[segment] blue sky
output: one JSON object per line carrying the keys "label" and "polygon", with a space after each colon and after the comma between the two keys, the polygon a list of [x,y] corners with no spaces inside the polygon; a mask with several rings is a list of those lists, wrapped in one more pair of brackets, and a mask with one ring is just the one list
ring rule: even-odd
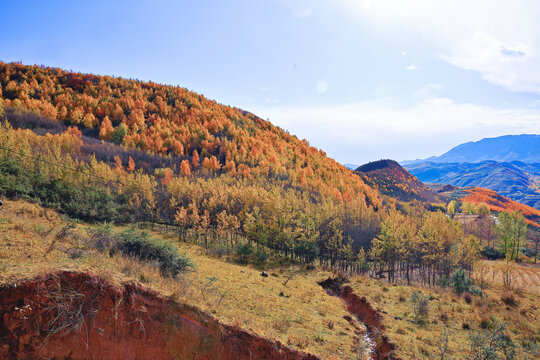
{"label": "blue sky", "polygon": [[241,107],[267,119],[321,148],[338,161],[357,164],[382,158],[402,160],[438,155],[462,142],[506,134],[540,133],[540,16],[540,5],[532,0],[515,1],[481,0],[466,1],[400,0],[255,0],[199,1],[22,1],[2,3],[3,20],[0,24],[0,60],[55,66],[78,71],[112,75],[183,86],[225,104]]}

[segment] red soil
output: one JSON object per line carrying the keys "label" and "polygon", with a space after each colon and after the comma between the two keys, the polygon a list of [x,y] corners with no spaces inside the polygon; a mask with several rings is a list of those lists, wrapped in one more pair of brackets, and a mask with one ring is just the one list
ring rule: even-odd
{"label": "red soil", "polygon": [[72,272],[61,272],[18,284],[0,286],[0,359],[106,359],[110,360],[151,359],[220,359],[225,360],[260,359],[315,360],[315,356],[299,352],[231,326],[223,325],[208,315],[193,307],[179,304],[152,291],[130,283],[118,287],[91,274]]}
{"label": "red soil", "polygon": [[379,360],[388,360],[392,359],[397,360],[399,359],[393,354],[396,348],[383,333],[384,329],[382,322],[382,315],[370,305],[365,297],[360,297],[354,293],[352,288],[347,285],[342,287],[343,279],[338,278],[334,279],[329,278],[319,283],[330,295],[339,296],[346,304],[349,312],[357,317],[358,320],[365,324],[368,329],[370,337],[376,342],[375,355],[374,359]]}

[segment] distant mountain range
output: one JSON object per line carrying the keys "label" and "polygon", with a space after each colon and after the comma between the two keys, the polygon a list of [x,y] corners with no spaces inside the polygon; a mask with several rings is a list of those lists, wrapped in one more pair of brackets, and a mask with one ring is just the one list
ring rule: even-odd
{"label": "distant mountain range", "polygon": [[509,135],[492,138],[487,138],[474,142],[468,142],[457,146],[440,156],[433,156],[427,159],[421,160],[416,160],[402,161],[401,165],[409,165],[428,161],[434,163],[476,163],[491,160],[501,162],[508,162],[519,161],[527,163],[540,163],[540,135],[530,134],[524,134],[520,135]]}
{"label": "distant mountain range", "polygon": [[423,160],[405,161],[401,163],[409,172],[425,183],[434,183],[449,184],[462,187],[480,187],[493,190],[511,199],[540,210],[540,135],[510,135],[493,138],[488,138],[475,142],[469,142],[455,147],[446,153],[438,157],[433,157]]}
{"label": "distant mountain range", "polygon": [[511,199],[538,209],[540,209],[540,164],[528,164],[516,161],[510,163],[506,162],[485,161],[478,163],[440,163],[426,162],[417,164],[407,165],[404,167],[420,180],[426,183],[434,183],[449,184],[462,187],[467,187],[472,186],[485,188],[493,190]]}

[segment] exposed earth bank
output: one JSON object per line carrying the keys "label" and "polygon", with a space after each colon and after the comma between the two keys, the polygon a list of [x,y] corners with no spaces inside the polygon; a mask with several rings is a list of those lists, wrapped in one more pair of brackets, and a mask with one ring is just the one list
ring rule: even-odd
{"label": "exposed earth bank", "polygon": [[112,360],[147,359],[220,359],[224,360],[261,359],[316,360],[315,356],[293,350],[281,344],[276,343],[234,327],[221,324],[210,316],[191,306],[183,305],[133,283],[115,285],[93,274],[73,272],[61,272],[21,283],[0,286],[0,359],[108,359]]}

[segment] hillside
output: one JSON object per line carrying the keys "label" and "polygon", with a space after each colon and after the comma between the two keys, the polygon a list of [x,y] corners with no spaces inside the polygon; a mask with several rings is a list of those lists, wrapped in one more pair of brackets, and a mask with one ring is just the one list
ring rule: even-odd
{"label": "hillside", "polygon": [[[230,248],[240,235],[255,243],[264,245],[289,257],[309,262],[319,259],[332,265],[349,266],[360,248],[368,246],[377,232],[382,215],[379,195],[356,175],[308,144],[245,111],[221,105],[181,88],[110,77],[75,73],[52,68],[1,63],[0,68],[5,125],[0,125],[0,195],[32,199],[74,218],[86,221],[112,221],[120,223],[147,221],[181,227],[183,234],[205,238],[206,247],[219,246]],[[224,231],[228,234],[227,243],[218,242]]]}
{"label": "hillside", "polygon": [[492,138],[487,138],[474,142],[468,142],[457,146],[440,156],[433,156],[424,160],[404,161],[403,164],[406,165],[428,161],[435,163],[472,163],[481,162],[489,160],[503,162],[509,162],[518,161],[528,163],[540,163],[540,135],[532,134],[523,134],[521,135],[509,135]]}
{"label": "hillside", "polygon": [[437,193],[446,198],[453,199],[458,199],[464,202],[476,204],[487,204],[491,212],[499,213],[503,211],[520,211],[530,224],[540,228],[540,210],[531,207],[512,200],[492,190],[476,187],[457,187],[449,185],[433,184],[432,187]]}
{"label": "hillside", "polygon": [[367,203],[378,204],[376,194],[357,177],[346,171],[344,167],[326,156],[324,152],[309,146],[308,142],[295,137],[250,113],[237,108],[222,105],[181,87],[66,71],[61,69],[0,62],[0,97],[5,108],[23,109],[68,126],[76,126],[86,135],[174,159],[171,170],[176,174],[204,168],[211,172],[224,173],[244,177],[261,177],[284,180],[293,185],[319,192],[326,196],[351,198],[359,195],[365,198]]}
{"label": "hillside", "polygon": [[[416,353],[435,358],[444,328],[456,332],[448,352],[465,356],[475,351],[479,337],[499,336],[493,343],[523,359],[538,342],[537,284],[534,243],[505,242],[513,227],[488,241],[509,256],[494,266],[503,272],[504,288],[497,283],[488,284],[481,263],[485,245],[441,209],[417,203],[438,200],[421,182],[392,160],[369,163],[353,173],[301,140],[247,112],[218,104],[182,88],[110,77],[80,74],[46,67],[0,64],[1,103],[0,111],[0,230],[4,235],[0,240],[0,357],[10,359],[149,359],[259,359],[312,360],[316,359],[415,359]],[[519,262],[528,262],[532,269],[517,268],[524,280],[509,285],[509,271]],[[528,284],[526,289],[517,289],[514,284]],[[518,217],[518,224],[526,228],[525,220]]]}
{"label": "hillside", "polygon": [[415,164],[405,165],[406,169],[420,180],[426,183],[436,183],[449,184],[462,187],[480,187],[493,190],[504,196],[540,210],[540,164],[528,164],[516,161],[509,163],[505,162],[485,161],[478,163],[441,163],[427,162]]}
{"label": "hillside", "polygon": [[[259,269],[247,264],[239,264],[206,252],[204,248],[179,240],[175,233],[153,232],[152,237],[171,244],[171,248],[192,259],[195,268],[174,279],[158,269],[152,261],[116,253],[111,256],[97,242],[96,234],[104,238],[98,227],[83,223],[76,224],[65,220],[54,211],[23,201],[5,201],[0,211],[0,229],[4,235],[0,241],[0,308],[1,320],[0,358],[5,359],[88,358],[90,351],[96,359],[231,359],[279,359],[302,360],[352,358],[357,353],[355,337],[360,336],[366,331],[360,324],[351,325],[345,318],[349,315],[343,303],[337,298],[328,295],[316,282],[330,276],[330,272],[286,264],[270,271],[271,277],[262,277]],[[28,327],[20,313],[36,321]],[[61,317],[54,321],[55,309],[62,309]]]}
{"label": "hillside", "polygon": [[439,197],[425,185],[396,162],[392,160],[378,160],[380,161],[371,162],[358,167],[355,171],[367,184],[374,188],[379,190],[383,194],[400,200],[409,202],[414,200],[431,203],[440,201]]}
{"label": "hillside", "polygon": [[[483,296],[470,301],[450,289],[392,284],[363,275],[355,275],[342,285],[329,271],[300,265],[274,264],[268,268],[269,277],[262,277],[259,267],[235,262],[233,257],[208,253],[204,248],[181,240],[172,232],[157,230],[151,233],[154,238],[170,243],[176,250],[193,260],[196,268],[175,279],[159,271],[153,262],[128,255],[110,254],[102,249],[100,226],[83,223],[70,223],[54,211],[23,201],[7,201],[0,210],[0,229],[5,235],[0,241],[1,268],[0,275],[2,334],[0,354],[3,358],[84,358],[90,353],[97,358],[118,359],[165,359],[184,358],[202,360],[221,359],[268,359],[308,360],[377,359],[415,359],[419,352],[431,357],[439,354],[439,345],[448,340],[448,354],[458,360],[471,349],[469,335],[484,331],[491,322],[502,321],[508,325],[508,340],[521,345],[515,348],[517,358],[534,359],[526,346],[535,346],[540,314],[536,304],[540,278],[540,268],[530,264],[519,264],[514,275],[522,289],[510,305],[507,290],[503,289],[500,263],[490,262]],[[417,321],[409,303],[416,291],[429,300],[429,309],[423,322]],[[391,354],[372,353],[373,343],[383,338],[391,349]],[[336,287],[341,290],[341,296],[331,296]],[[331,283],[331,289],[323,290],[325,283]],[[126,231],[122,226],[115,231]],[[355,321],[354,314],[363,322]]]}

